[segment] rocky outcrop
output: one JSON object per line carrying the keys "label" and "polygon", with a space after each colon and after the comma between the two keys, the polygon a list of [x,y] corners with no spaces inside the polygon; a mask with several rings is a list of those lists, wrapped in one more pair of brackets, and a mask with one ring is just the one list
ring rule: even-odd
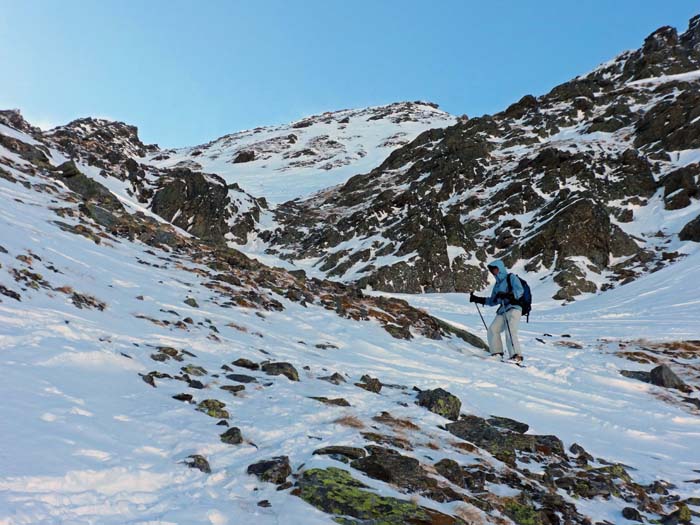
{"label": "rocky outcrop", "polygon": [[[488,258],[499,257],[512,264],[522,259],[529,271],[547,270],[560,288],[554,298],[570,301],[581,294],[597,292],[596,282],[606,279],[605,289],[670,263],[653,242],[625,230],[644,206],[656,201],[658,188],[664,187],[664,204],[668,211],[686,207],[698,198],[697,166],[679,166],[671,161],[671,152],[700,148],[700,102],[696,77],[667,77],[698,69],[698,18],[694,18],[685,34],[666,27],[649,36],[640,50],[623,54],[588,75],[566,82],[541,97],[527,96],[498,114],[459,121],[452,127],[424,132],[409,144],[394,151],[379,167],[309,198],[283,204],[275,211],[279,227],[262,235],[270,245],[270,252],[289,259],[320,258],[316,267],[330,277],[390,292],[465,292],[486,286],[488,276],[482,265]],[[646,85],[645,79],[664,75],[662,79]]]}
{"label": "rocky outcrop", "polygon": [[304,472],[298,482],[298,487],[293,493],[308,503],[322,511],[336,516],[346,522],[345,517],[353,518],[352,523],[374,523],[386,525],[402,525],[408,523],[416,525],[465,525],[464,520],[418,505],[412,501],[380,496],[366,485],[354,479],[348,471],[332,467],[325,469],[312,469]]}

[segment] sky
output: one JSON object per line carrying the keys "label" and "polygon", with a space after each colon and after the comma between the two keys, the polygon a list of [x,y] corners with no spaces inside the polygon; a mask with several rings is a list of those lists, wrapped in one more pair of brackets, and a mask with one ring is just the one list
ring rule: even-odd
{"label": "sky", "polygon": [[430,100],[452,114],[475,116],[499,111],[526,94],[539,95],[628,49],[638,48],[649,33],[666,24],[685,31],[689,18],[700,12],[698,0],[578,0],[493,0],[489,1],[443,0],[432,2],[408,0],[204,0],[0,0],[0,108],[18,108],[35,126],[51,127],[88,115],[137,124],[142,141],[171,147],[201,144],[225,134],[262,125],[280,124],[325,111],[384,104],[404,100]]}

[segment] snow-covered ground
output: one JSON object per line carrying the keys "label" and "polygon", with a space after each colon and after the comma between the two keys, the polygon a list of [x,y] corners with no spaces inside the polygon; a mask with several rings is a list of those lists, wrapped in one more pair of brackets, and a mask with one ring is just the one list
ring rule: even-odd
{"label": "snow-covered ground", "polygon": [[[160,152],[150,155],[148,162],[159,167],[171,167],[185,165],[220,175],[229,183],[237,183],[247,192],[257,197],[265,197],[270,203],[275,204],[307,196],[322,189],[342,183],[355,175],[368,172],[379,165],[396,148],[411,141],[426,130],[449,126],[456,122],[456,118],[428,104],[420,103],[398,103],[391,105],[331,112],[309,117],[288,125],[257,128],[224,136],[204,145]],[[255,159],[245,162],[233,163],[241,152],[254,152]]]}
{"label": "snow-covered ground", "polygon": [[[278,296],[284,311],[264,312],[222,305],[190,260],[136,243],[105,240],[100,244],[59,229],[53,208],[67,205],[52,195],[0,178],[0,285],[21,293],[21,302],[2,294],[0,305],[0,422],[0,524],[258,524],[333,523],[331,518],[289,494],[246,474],[246,467],[255,461],[284,454],[290,457],[293,469],[339,465],[329,457],[312,455],[313,450],[326,445],[366,445],[358,430],[336,422],[340,416],[353,416],[369,427],[372,417],[391,406],[392,415],[421,422],[437,444],[451,436],[436,427],[446,420],[415,405],[410,387],[443,387],[461,398],[463,413],[506,416],[529,423],[534,433],[557,434],[567,447],[576,441],[595,456],[628,464],[640,483],[663,478],[676,484],[682,496],[700,496],[700,485],[691,483],[700,468],[700,417],[694,411],[663,399],[662,389],[620,376],[619,369],[650,368],[615,357],[616,339],[699,340],[697,284],[700,274],[700,254],[694,252],[677,264],[606,293],[562,308],[552,303],[536,304],[530,323],[521,327],[527,365],[524,369],[491,360],[459,340],[394,339],[376,323],[351,321],[313,304],[306,307]],[[266,359],[291,362],[302,375],[299,382],[236,368],[258,380],[236,396],[217,388],[228,383],[220,367],[242,357],[258,362]],[[403,297],[437,316],[484,335],[480,319],[463,294]],[[171,397],[182,392],[190,392],[197,402],[209,398],[222,400],[246,442],[236,447],[220,442],[216,420]],[[205,367],[204,390],[190,389],[181,381],[156,379],[154,389],[137,374],[156,370],[174,375],[187,363]],[[620,500],[585,503],[584,510],[595,519],[623,523]],[[105,311],[77,308],[59,287],[67,287],[105,302]],[[378,395],[353,386],[363,373],[409,389],[386,388]],[[182,361],[156,362],[150,357],[162,345],[193,353]],[[20,164],[22,160],[0,148],[0,160],[11,175],[34,184],[42,181],[10,167],[8,159]],[[207,456],[213,470],[210,476],[181,464],[193,453]],[[412,453],[417,457],[455,457],[455,452],[418,443]],[[38,273],[52,288],[17,283],[12,276]],[[347,408],[320,404],[309,396],[344,397],[352,406]],[[383,494],[401,496],[395,487],[355,474]],[[337,386],[317,378],[338,371],[349,381]],[[449,512],[451,505],[420,498],[420,504]],[[193,320],[184,330],[171,324],[186,317]],[[170,321],[170,325],[156,324],[143,317]],[[198,308],[183,303],[189,297],[196,299]],[[256,505],[268,499],[270,508]]]}

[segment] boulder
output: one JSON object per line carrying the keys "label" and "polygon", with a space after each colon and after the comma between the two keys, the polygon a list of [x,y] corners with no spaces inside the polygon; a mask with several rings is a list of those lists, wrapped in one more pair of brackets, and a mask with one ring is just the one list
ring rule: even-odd
{"label": "boulder", "polygon": [[292,364],[285,362],[271,362],[263,364],[261,368],[266,374],[271,375],[283,375],[291,381],[299,381],[299,376],[298,372]]}
{"label": "boulder", "polygon": [[250,162],[255,160],[256,156],[255,151],[249,150],[245,150],[240,152],[234,157],[233,162],[234,164],[241,163],[245,163]]}
{"label": "boulder", "polygon": [[355,383],[354,385],[374,393],[379,393],[382,388],[382,383],[378,379],[370,377],[369,375],[363,375],[359,383]]}
{"label": "boulder", "polygon": [[683,227],[679,233],[679,239],[685,241],[700,242],[700,214],[697,217],[689,222]]}
{"label": "boulder", "polygon": [[291,472],[291,468],[288,456],[279,456],[268,460],[264,460],[250,465],[247,469],[247,474],[254,475],[263,481],[273,483],[278,485],[284,483]]}
{"label": "boulder", "polygon": [[226,406],[223,402],[213,399],[208,399],[199,403],[197,410],[205,413],[211,417],[218,419],[228,419],[230,416],[228,412],[224,407]]}
{"label": "boulder", "polygon": [[688,389],[687,385],[678,377],[668,365],[663,364],[653,368],[650,372],[650,382],[655,385],[667,388],[672,388],[684,391]]}
{"label": "boulder", "polygon": [[459,398],[441,388],[430,390],[426,390],[422,391],[418,394],[416,403],[420,406],[427,408],[430,411],[451,420],[456,421],[459,417],[461,406],[461,402]]}
{"label": "boulder", "polygon": [[220,435],[220,440],[224,443],[234,445],[243,443],[242,435],[240,429],[236,427],[231,427]]}
{"label": "boulder", "polygon": [[239,367],[245,368],[251,370],[258,370],[260,365],[252,361],[244,358],[240,358],[232,362],[233,365]]}

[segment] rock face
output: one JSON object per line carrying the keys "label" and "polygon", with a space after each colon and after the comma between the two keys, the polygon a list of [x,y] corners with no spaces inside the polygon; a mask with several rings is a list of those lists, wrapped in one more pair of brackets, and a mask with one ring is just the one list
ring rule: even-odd
{"label": "rock face", "polygon": [[[523,260],[527,271],[546,271],[560,287],[554,298],[571,301],[581,294],[597,292],[600,280],[608,288],[669,263],[655,247],[656,230],[633,235],[627,225],[661,200],[668,212],[684,208],[698,200],[698,166],[672,161],[673,153],[700,147],[700,97],[697,76],[668,77],[698,69],[698,18],[694,18],[683,35],[665,27],[650,35],[639,50],[623,54],[589,74],[558,86],[541,97],[526,96],[499,114],[460,121],[449,128],[426,131],[409,144],[393,152],[378,168],[305,199],[285,203],[276,210],[278,228],[262,233],[270,245],[269,252],[289,259],[320,258],[316,267],[330,277],[391,292],[463,292],[484,287],[488,277],[482,263],[495,256],[510,264]],[[681,239],[697,239],[695,222],[684,229]]]}
{"label": "rock face", "polygon": [[421,391],[418,395],[417,400],[417,404],[426,408],[431,411],[448,419],[455,421],[459,418],[461,407],[461,401],[457,397],[439,387],[438,389]]}
{"label": "rock face", "polygon": [[[223,243],[228,236],[245,240],[247,233],[244,222],[248,221],[251,225],[258,221],[261,207],[259,201],[251,200],[251,207],[245,216],[239,216],[239,210],[232,200],[230,192],[237,189],[226,185],[225,181],[218,176],[194,172],[186,168],[180,168],[169,172],[160,178],[151,205],[151,210],[175,225],[205,241]],[[230,222],[235,218],[238,225],[237,229],[232,229]]]}

